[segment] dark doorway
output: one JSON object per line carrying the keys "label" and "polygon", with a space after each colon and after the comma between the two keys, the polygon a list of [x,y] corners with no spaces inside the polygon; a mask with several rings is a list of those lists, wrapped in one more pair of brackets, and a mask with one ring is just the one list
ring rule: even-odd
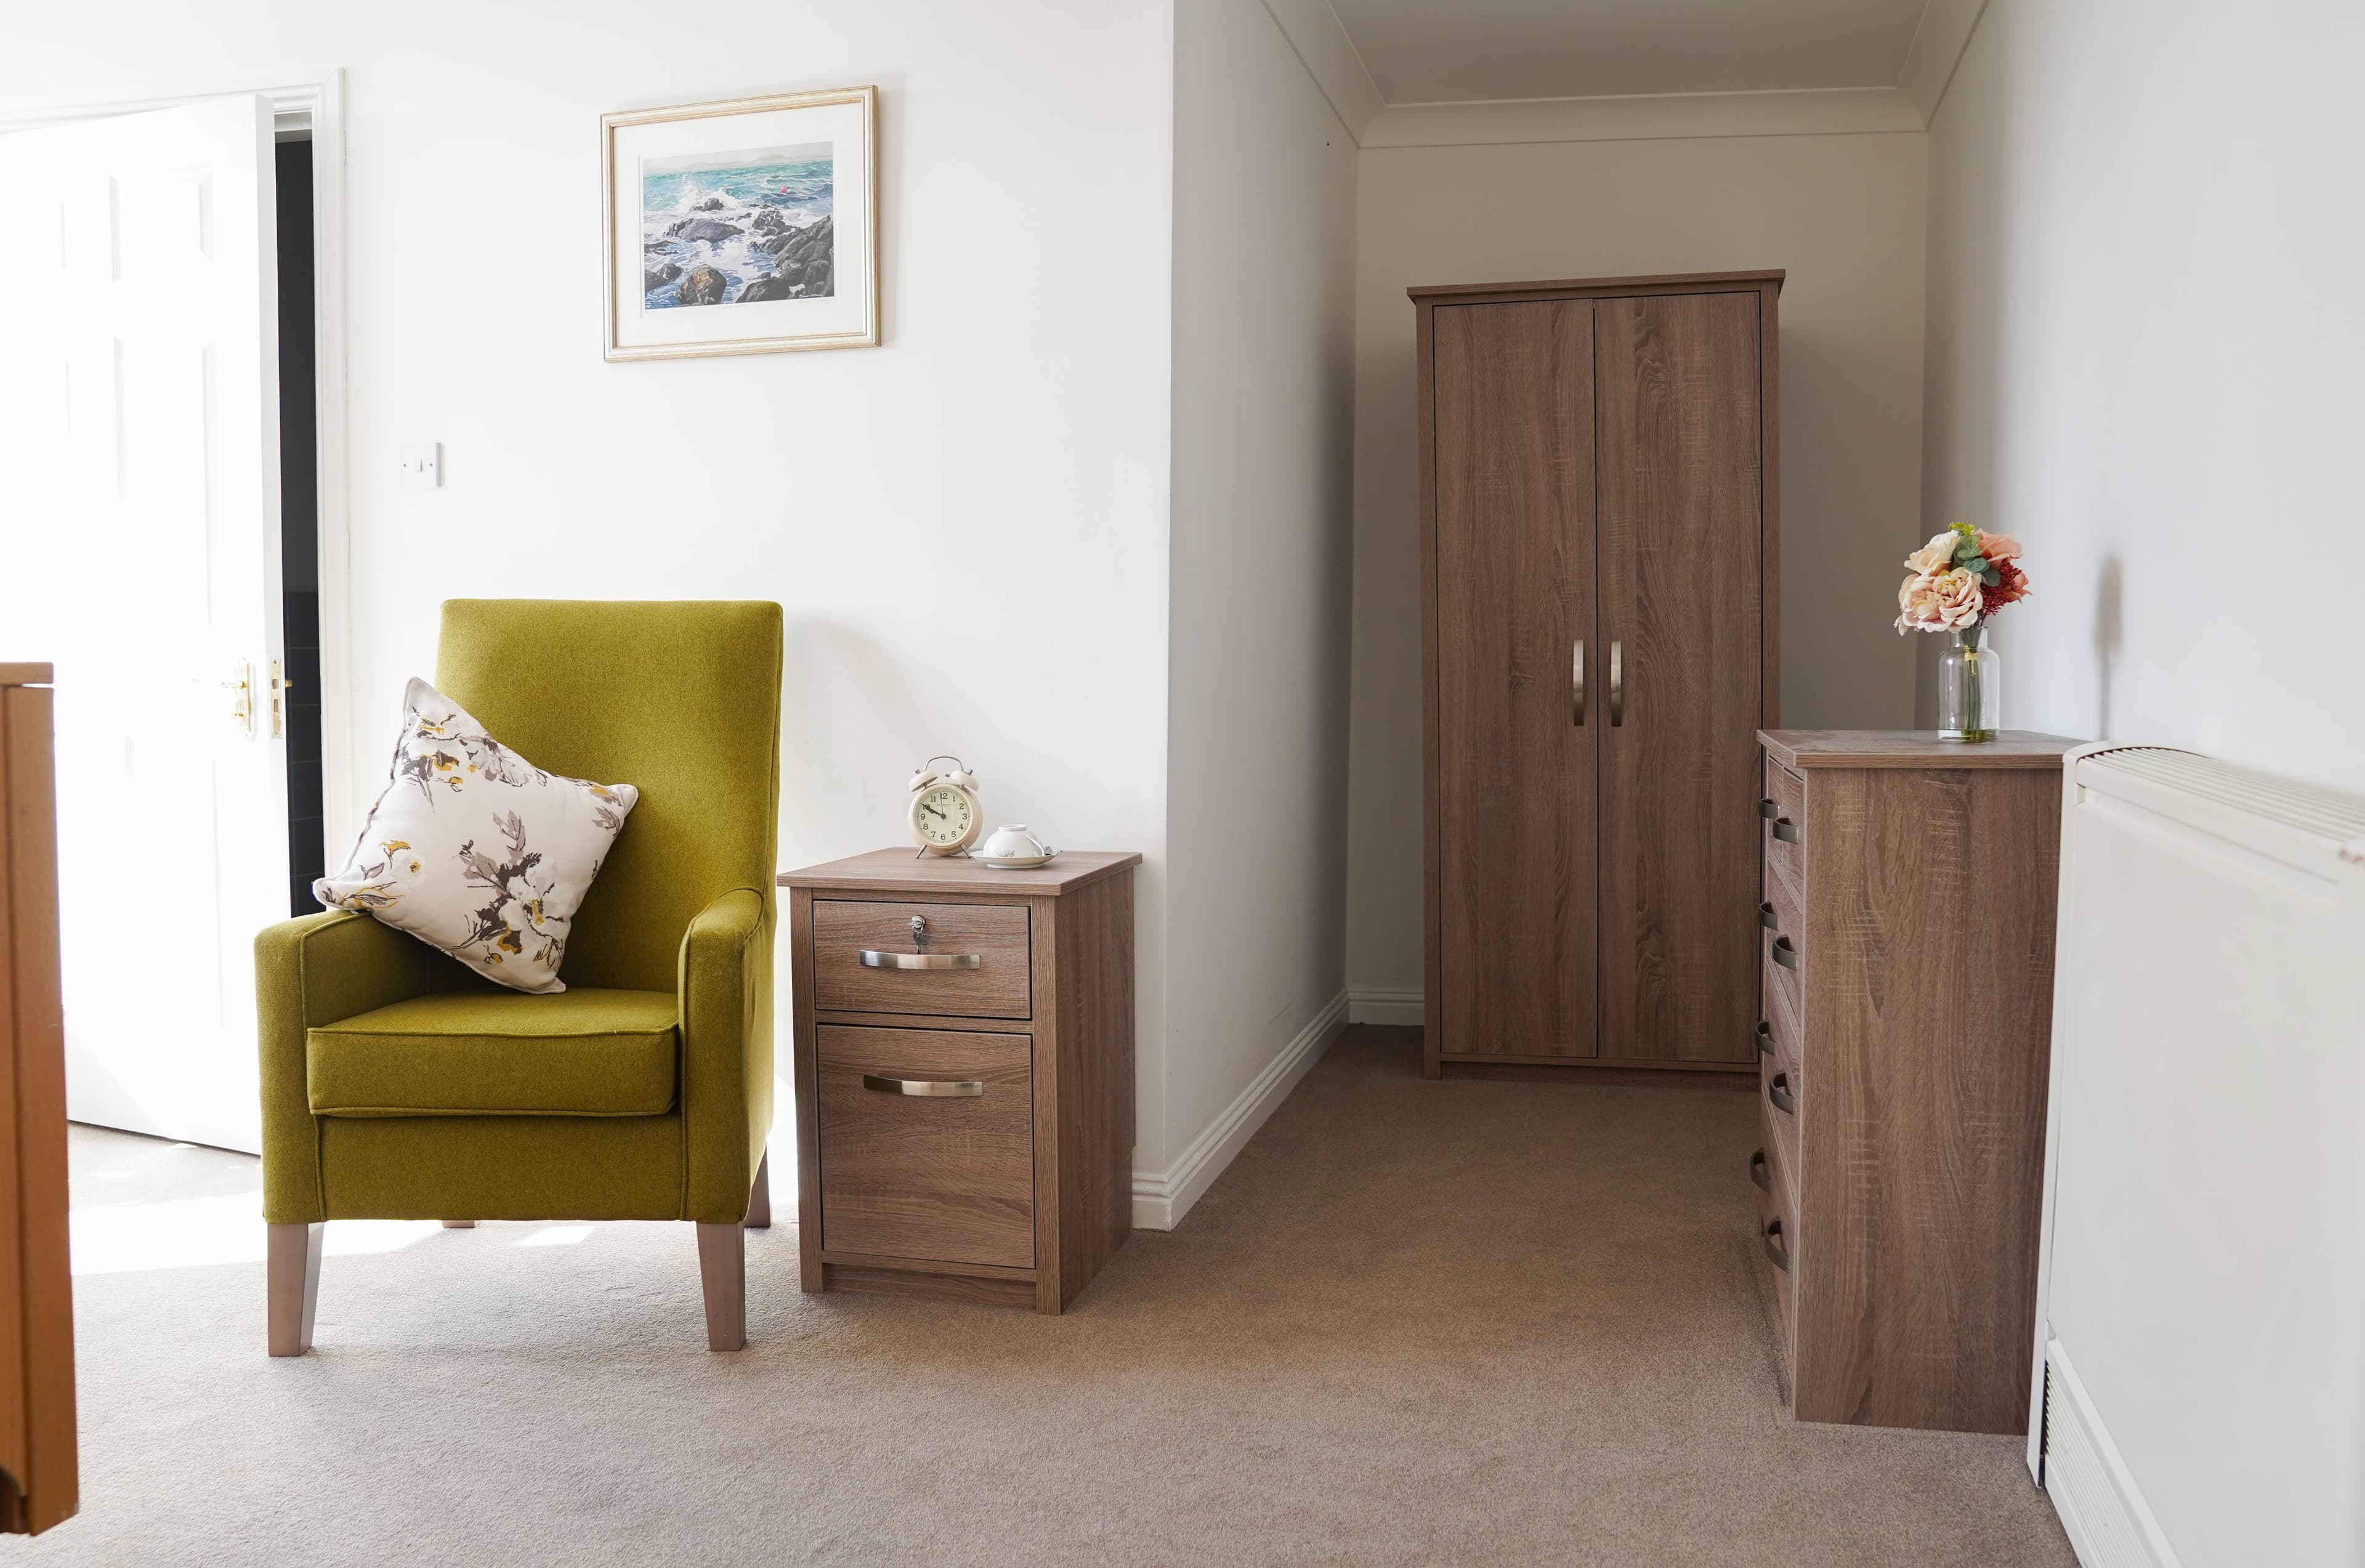
{"label": "dark doorway", "polygon": [[277,274],[284,658],[291,689],[285,692],[291,913],[298,915],[319,913],[310,887],[325,871],[321,749],[321,692],[319,651],[318,436],[316,389],[312,146],[308,139],[276,142]]}

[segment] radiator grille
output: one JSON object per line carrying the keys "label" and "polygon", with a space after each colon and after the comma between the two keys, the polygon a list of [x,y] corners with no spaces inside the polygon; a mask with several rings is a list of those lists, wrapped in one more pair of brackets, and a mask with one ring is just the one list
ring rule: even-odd
{"label": "radiator grille", "polygon": [[2060,1364],[2048,1355],[2045,1390],[2044,1483],[2084,1568],[2163,1568],[2114,1482],[2088,1425],[2086,1402],[2066,1394]]}
{"label": "radiator grille", "polygon": [[2338,844],[2365,835],[2365,799],[2224,762],[2208,756],[2170,748],[2133,746],[2092,754],[2080,761],[2079,768],[2098,768],[2142,778],[2235,808],[2295,830],[2313,834]]}

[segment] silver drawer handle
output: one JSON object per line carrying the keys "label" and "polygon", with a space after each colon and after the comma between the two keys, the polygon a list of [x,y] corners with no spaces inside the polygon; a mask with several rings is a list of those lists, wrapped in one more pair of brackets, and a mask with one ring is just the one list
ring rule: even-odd
{"label": "silver drawer handle", "polygon": [[1767,1222],[1764,1231],[1764,1243],[1766,1256],[1777,1267],[1786,1272],[1790,1271],[1790,1258],[1785,1243],[1782,1221],[1777,1218]]}
{"label": "silver drawer handle", "polygon": [[1771,957],[1777,965],[1795,971],[1802,969],[1802,957],[1790,943],[1787,936],[1777,936],[1771,945]]}
{"label": "silver drawer handle", "polygon": [[1772,833],[1775,839],[1792,844],[1803,844],[1802,831],[1787,817],[1777,816],[1772,820]]}
{"label": "silver drawer handle", "polygon": [[918,954],[862,949],[858,952],[860,965],[867,968],[908,970],[978,969],[982,958],[978,954]]}
{"label": "silver drawer handle", "polygon": [[1761,798],[1758,806],[1759,814],[1762,818],[1769,820],[1777,818],[1780,815],[1779,808],[1775,801],[1770,798]]}
{"label": "silver drawer handle", "polygon": [[861,1076],[862,1086],[869,1091],[913,1096],[942,1097],[981,1097],[984,1092],[984,1084],[980,1081],[936,1081],[912,1080],[866,1073]]}
{"label": "silver drawer handle", "polygon": [[1767,1099],[1778,1109],[1788,1114],[1795,1115],[1797,1112],[1796,1100],[1789,1091],[1787,1072],[1777,1072],[1766,1085]]}
{"label": "silver drawer handle", "polygon": [[1770,902],[1765,902],[1757,906],[1762,925],[1767,929],[1779,931],[1779,919]]}

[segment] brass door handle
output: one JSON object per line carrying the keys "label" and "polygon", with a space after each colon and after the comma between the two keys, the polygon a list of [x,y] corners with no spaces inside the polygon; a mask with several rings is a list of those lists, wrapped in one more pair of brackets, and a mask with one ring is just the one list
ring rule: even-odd
{"label": "brass door handle", "polygon": [[866,1073],[860,1076],[865,1090],[921,1097],[980,1097],[985,1092],[982,1081],[931,1081],[904,1079],[884,1075]]}
{"label": "brass door handle", "polygon": [[1572,698],[1573,725],[1581,727],[1585,724],[1586,700],[1586,646],[1584,639],[1578,639],[1574,643]]}
{"label": "brass door handle", "polygon": [[1622,642],[1613,640],[1610,644],[1609,668],[1609,700],[1610,721],[1613,727],[1622,726],[1623,711],[1623,678]]}
{"label": "brass door handle", "polygon": [[1788,818],[1777,816],[1772,822],[1772,833],[1775,839],[1792,844],[1803,844],[1802,831]]}
{"label": "brass door handle", "polygon": [[1788,1114],[1796,1115],[1796,1102],[1788,1088],[1787,1072],[1778,1072],[1768,1081],[1766,1092],[1769,1101],[1778,1109]]}
{"label": "brass door handle", "polygon": [[1802,957],[1790,943],[1787,936],[1777,936],[1771,946],[1771,956],[1776,963],[1795,972],[1802,970]]}
{"label": "brass door handle", "polygon": [[1782,1222],[1777,1218],[1767,1223],[1764,1231],[1765,1251],[1769,1260],[1785,1272],[1790,1271],[1790,1259],[1784,1243]]}
{"label": "brass door handle", "polygon": [[867,968],[902,970],[931,970],[978,969],[981,963],[981,956],[977,954],[919,954],[861,949],[858,956],[860,965]]}

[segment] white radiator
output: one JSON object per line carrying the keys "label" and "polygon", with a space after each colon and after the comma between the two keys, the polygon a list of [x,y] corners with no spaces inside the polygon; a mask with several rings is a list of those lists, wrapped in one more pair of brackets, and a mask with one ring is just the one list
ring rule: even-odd
{"label": "white radiator", "polygon": [[2068,768],[2031,1458],[2087,1568],[2365,1568],[2365,801],[2174,750],[2099,746],[2072,753]]}

